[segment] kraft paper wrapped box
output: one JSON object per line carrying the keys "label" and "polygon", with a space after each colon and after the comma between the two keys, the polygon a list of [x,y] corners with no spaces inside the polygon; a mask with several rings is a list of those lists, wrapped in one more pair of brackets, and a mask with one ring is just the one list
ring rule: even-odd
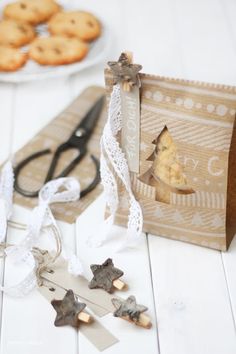
{"label": "kraft paper wrapped box", "polygon": [[[140,82],[139,95],[136,105],[127,105],[133,89],[129,92],[122,91],[122,130],[119,139],[122,148],[128,160],[132,185],[132,190],[142,209],[144,220],[143,230],[152,234],[192,243],[224,251],[228,248],[236,231],[236,132],[235,123],[236,101],[236,87],[196,82],[178,79],[173,79],[140,73],[139,78]],[[124,132],[129,114],[138,108],[139,112],[138,128],[134,129],[137,144],[136,155],[129,158],[132,146],[124,146],[127,132]],[[129,212],[125,189],[118,180],[119,196],[119,206],[116,216],[116,224],[126,225]],[[110,69],[105,69],[105,78],[107,93],[109,99],[114,81],[114,75]],[[133,169],[136,160],[138,168]],[[128,115],[127,110],[131,110]]]}

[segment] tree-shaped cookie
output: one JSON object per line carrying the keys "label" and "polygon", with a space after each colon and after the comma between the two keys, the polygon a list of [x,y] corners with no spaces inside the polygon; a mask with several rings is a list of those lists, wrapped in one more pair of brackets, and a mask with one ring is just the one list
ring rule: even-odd
{"label": "tree-shaped cookie", "polygon": [[177,158],[177,149],[175,144],[166,126],[159,135],[152,143],[155,144],[155,148],[152,154],[148,157],[147,161],[152,161],[152,165],[140,178],[141,181],[156,188],[156,200],[161,202],[170,203],[170,196],[171,192],[179,194],[187,194],[194,193],[194,190],[187,185],[187,181],[183,171],[183,168],[179,162]]}

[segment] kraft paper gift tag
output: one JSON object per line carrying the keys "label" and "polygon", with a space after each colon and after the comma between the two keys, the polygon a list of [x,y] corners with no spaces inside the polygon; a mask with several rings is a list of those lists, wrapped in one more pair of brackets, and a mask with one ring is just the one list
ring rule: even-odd
{"label": "kraft paper gift tag", "polygon": [[[144,231],[152,234],[192,243],[220,250],[227,250],[236,230],[236,130],[235,123],[236,101],[236,87],[224,86],[156,76],[140,73],[139,78],[141,83],[140,92],[140,124],[138,132],[140,136],[138,143],[139,147],[138,154],[131,158],[139,160],[139,172],[135,171],[129,164],[133,192],[141,205],[144,218]],[[121,181],[117,178],[119,190],[120,203],[116,218],[117,224],[126,225],[129,207],[126,197],[126,193]],[[107,94],[109,99],[113,86],[113,75],[111,70],[105,69],[105,75]],[[122,105],[122,113],[133,108],[122,98],[127,93],[122,91],[121,99]],[[126,130],[127,119],[133,114],[122,116],[122,126]],[[119,137],[122,150],[126,151],[123,139]],[[137,107],[133,107],[134,113],[137,112]]]}
{"label": "kraft paper gift tag", "polygon": [[[86,113],[101,95],[104,94],[104,89],[100,87],[92,86],[83,91],[81,95],[77,98],[62,112],[46,126],[30,141],[14,155],[14,164],[16,164],[35,152],[49,148],[53,151],[62,143],[66,141]],[[87,145],[88,153],[69,175],[78,178],[82,189],[90,183],[95,175],[95,168],[90,158],[90,154],[94,154],[98,159],[100,155],[100,138],[106,117],[105,106],[99,118],[93,133]],[[19,184],[27,190],[36,190],[41,187],[49,167],[52,155],[48,154],[32,161],[23,168],[19,177]],[[56,218],[66,222],[73,223],[76,219],[98,196],[102,190],[100,183],[94,190],[89,193],[79,201],[69,203],[69,207],[65,204],[53,204],[51,207]],[[79,153],[72,149],[61,155],[55,175],[56,175]],[[14,194],[14,202],[25,207],[32,208],[37,205],[37,198],[27,198],[16,192]]]}
{"label": "kraft paper gift tag", "polygon": [[58,260],[53,266],[53,273],[44,272],[42,275],[46,280],[57,284],[61,287],[67,289],[71,289],[86,303],[87,303],[98,316],[101,317],[114,310],[114,306],[112,304],[111,299],[114,298],[114,295],[108,293],[101,289],[93,289],[91,290],[88,286],[88,282],[85,278],[80,276],[76,277],[68,273],[67,268],[66,262],[62,260]]}

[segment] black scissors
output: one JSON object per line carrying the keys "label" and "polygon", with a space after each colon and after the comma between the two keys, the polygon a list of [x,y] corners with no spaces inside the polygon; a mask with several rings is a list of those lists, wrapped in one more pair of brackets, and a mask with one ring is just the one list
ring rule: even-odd
{"label": "black scissors", "polygon": [[[44,182],[45,183],[55,178],[64,177],[68,175],[82,159],[88,151],[86,147],[89,139],[94,129],[103,107],[104,101],[104,96],[101,96],[88,112],[82,120],[75,129],[68,140],[60,145],[59,145],[54,154],[45,179]],[[19,163],[14,169],[15,178],[14,187],[16,191],[24,196],[29,197],[37,197],[39,191],[28,191],[19,186],[18,179],[21,169],[31,161],[35,159],[51,152],[50,148],[34,153]],[[60,156],[63,152],[72,148],[78,149],[78,156],[70,162],[60,174],[56,177],[54,177],[54,173]],[[85,189],[80,192],[80,197],[84,196],[94,189],[100,181],[100,175],[99,170],[100,166],[99,161],[95,156],[91,155],[91,160],[95,166],[96,170],[95,176],[93,180]]]}

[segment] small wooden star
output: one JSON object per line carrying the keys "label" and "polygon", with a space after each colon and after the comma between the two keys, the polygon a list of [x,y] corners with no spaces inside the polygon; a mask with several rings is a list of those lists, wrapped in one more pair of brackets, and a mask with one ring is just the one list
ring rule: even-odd
{"label": "small wooden star", "polygon": [[140,314],[148,310],[148,308],[142,305],[137,304],[134,296],[129,296],[126,300],[122,300],[120,299],[114,298],[111,300],[116,310],[113,314],[116,317],[129,317],[130,320],[134,322],[138,322],[139,320]]}
{"label": "small wooden star", "polygon": [[142,68],[142,66],[138,64],[133,64],[131,63],[129,57],[125,54],[127,53],[122,53],[119,58],[118,62],[109,61],[108,64],[113,74],[113,83],[116,84],[120,82],[124,84],[125,83],[129,85],[129,87],[135,86],[136,85],[140,86],[140,82],[138,77],[138,73]]}
{"label": "small wooden star", "polygon": [[102,265],[94,264],[90,266],[93,276],[92,280],[89,283],[89,288],[92,289],[97,288],[101,288],[108,292],[108,293],[112,293],[113,289],[113,281],[121,277],[125,273],[119,269],[114,267],[114,265],[112,259],[108,258]]}
{"label": "small wooden star", "polygon": [[52,300],[51,303],[55,310],[56,310],[57,314],[54,324],[56,325],[54,326],[59,326],[70,325],[74,327],[78,327],[78,323],[79,323],[78,317],[79,313],[83,311],[83,310],[86,306],[86,304],[82,303],[79,302],[76,298],[72,290],[68,290],[62,300]]}

